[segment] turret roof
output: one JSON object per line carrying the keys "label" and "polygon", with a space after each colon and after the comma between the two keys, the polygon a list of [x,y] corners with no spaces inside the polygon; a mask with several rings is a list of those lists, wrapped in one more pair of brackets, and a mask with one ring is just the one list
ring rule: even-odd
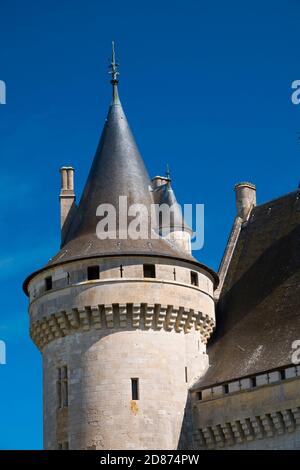
{"label": "turret roof", "polygon": [[[154,202],[153,198],[151,182],[122,107],[118,93],[118,73],[113,51],[113,57],[111,66],[113,97],[104,127],[89,174],[79,205],[75,207],[71,222],[62,242],[60,251],[55,255],[43,269],[56,265],[80,259],[105,256],[134,255],[159,256],[176,258],[194,263],[206,269],[214,278],[216,282],[218,278],[214,272],[200,263],[191,255],[178,250],[172,243],[158,236],[153,237],[153,231],[158,232],[158,227],[151,227],[151,206]],[[141,226],[148,226],[147,237],[136,239],[122,237],[118,214],[120,207],[119,196],[126,196],[128,207],[137,204],[143,205],[147,210],[147,215],[141,215]],[[96,232],[96,227],[100,220],[97,209],[101,204],[109,204],[115,208],[117,217],[116,229],[117,229],[116,237],[104,239],[99,239]],[[28,281],[37,273],[33,273],[25,282],[25,291]],[[127,218],[127,227],[135,216]]]}

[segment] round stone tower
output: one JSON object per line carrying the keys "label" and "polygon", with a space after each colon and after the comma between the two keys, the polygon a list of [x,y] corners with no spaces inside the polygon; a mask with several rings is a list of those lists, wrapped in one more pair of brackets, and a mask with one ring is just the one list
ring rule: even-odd
{"label": "round stone tower", "polygon": [[[214,272],[197,261],[187,249],[188,243],[181,245],[172,241],[172,237],[153,236],[156,229],[148,225],[150,212],[154,201],[153,188],[129,127],[118,96],[116,67],[114,53],[111,66],[113,97],[104,128],[80,203],[76,206],[73,180],[74,170],[70,167],[62,167],[61,210],[62,238],[61,250],[46,266],[29,276],[24,283],[24,289],[30,300],[30,334],[43,356],[44,392],[44,449],[175,449],[189,438],[186,433],[190,427],[186,410],[189,385],[207,369],[206,343],[215,325],[213,291],[218,278]],[[143,207],[140,224],[147,236],[132,239],[124,234],[122,206],[126,202],[128,208],[126,226],[134,223],[131,207]],[[109,222],[105,237],[100,233],[99,221],[103,221],[110,206],[116,211],[116,229],[114,237]]]}

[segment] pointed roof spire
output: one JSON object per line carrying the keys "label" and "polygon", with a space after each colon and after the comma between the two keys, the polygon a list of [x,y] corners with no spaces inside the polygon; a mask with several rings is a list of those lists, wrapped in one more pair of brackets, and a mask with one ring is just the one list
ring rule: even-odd
{"label": "pointed roof spire", "polygon": [[118,81],[119,83],[118,77],[119,73],[118,69],[119,65],[116,61],[115,56],[115,45],[113,40],[112,43],[112,52],[111,63],[109,67],[109,74],[111,74],[111,83],[113,87],[113,97],[112,104],[120,104],[119,98],[118,95]]}
{"label": "pointed roof spire", "polygon": [[[113,98],[91,168],[79,204],[75,206],[68,230],[61,244],[61,249],[49,262],[45,267],[29,276],[24,283],[24,290],[28,295],[28,284],[35,275],[47,268],[76,260],[114,256],[155,256],[178,259],[188,261],[209,271],[218,284],[217,275],[199,262],[191,255],[180,251],[169,241],[157,236],[158,226],[152,226],[151,222],[154,192],[145,166],[134,139],[118,96],[118,65],[115,59],[114,41],[112,47],[112,58],[110,66],[111,82],[113,86]],[[127,197],[127,208],[138,206],[143,206],[147,209],[146,214],[142,213],[141,225],[148,225],[148,238],[140,238],[134,239],[129,236],[124,238],[119,216],[121,201],[120,196]],[[116,225],[116,237],[99,239],[97,235],[97,226],[99,222],[98,208],[100,204],[110,205],[114,207],[117,216]],[[127,213],[127,227],[134,217]],[[166,201],[170,201],[169,194]]]}
{"label": "pointed roof spire", "polygon": [[168,162],[166,165],[166,169],[165,174],[167,181],[168,179],[167,185],[168,183],[169,187],[171,182],[170,169]]}
{"label": "pointed roof spire", "polygon": [[[114,43],[112,43],[112,58],[110,67],[111,81],[113,88],[113,100],[110,106],[106,121],[82,196],[67,233],[62,242],[62,251],[56,256],[60,257],[63,252],[64,260],[78,256],[128,253],[155,254],[176,256],[176,252],[172,246],[162,239],[156,237],[151,238],[152,231],[159,228],[151,225],[151,210],[153,202],[150,179],[128,123],[117,93],[118,75],[117,65],[115,57]],[[143,220],[143,226],[147,227],[148,237],[135,240],[123,236],[120,214],[120,197],[126,197],[128,208],[137,204],[147,209],[141,216]],[[116,237],[102,239],[98,238],[96,230],[99,219],[97,211],[100,204],[108,204],[115,208],[117,216],[116,221]],[[127,228],[133,218],[129,213],[127,217]]]}

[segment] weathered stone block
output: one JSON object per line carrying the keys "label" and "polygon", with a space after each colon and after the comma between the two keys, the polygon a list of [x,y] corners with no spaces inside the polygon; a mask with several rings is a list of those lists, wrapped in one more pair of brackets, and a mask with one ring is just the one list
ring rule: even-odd
{"label": "weathered stone block", "polygon": [[241,390],[247,390],[252,388],[252,382],[250,378],[244,378],[246,379],[241,379],[240,382],[240,386]]}
{"label": "weathered stone block", "polygon": [[212,389],[210,388],[208,389],[202,390],[202,400],[208,400],[212,399]]}
{"label": "weathered stone block", "polygon": [[224,391],[223,386],[217,386],[212,388],[212,394],[213,398],[217,398],[222,396],[224,395]]}
{"label": "weathered stone block", "polygon": [[269,383],[273,383],[277,382],[281,380],[281,375],[279,371],[273,371],[275,372],[270,372],[268,375],[268,379]]}
{"label": "weathered stone block", "polygon": [[259,386],[265,385],[269,383],[268,378],[268,374],[261,374],[263,375],[258,375],[256,378],[256,385]]}
{"label": "weathered stone block", "polygon": [[237,392],[240,391],[240,382],[238,381],[234,381],[236,382],[232,382],[228,384],[229,393]]}
{"label": "weathered stone block", "polygon": [[286,369],[285,370],[285,375],[286,379],[288,379],[293,378],[297,376],[297,372],[296,367],[291,367]]}

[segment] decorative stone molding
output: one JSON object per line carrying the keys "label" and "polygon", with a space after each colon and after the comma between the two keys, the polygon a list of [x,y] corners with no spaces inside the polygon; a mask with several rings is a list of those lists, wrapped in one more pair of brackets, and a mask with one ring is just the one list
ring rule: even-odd
{"label": "decorative stone molding", "polygon": [[215,326],[214,320],[207,315],[199,311],[187,310],[183,307],[179,307],[170,305],[150,304],[111,304],[107,305],[89,306],[74,308],[69,311],[60,311],[44,317],[39,320],[31,322],[30,333],[32,339],[41,351],[51,341],[57,338],[61,338],[78,331],[88,331],[92,329],[134,328],[147,330],[151,329],[181,332],[189,333],[193,328],[200,333],[200,339],[205,345]]}
{"label": "decorative stone molding", "polygon": [[[86,279],[86,269],[90,263],[87,263],[85,267],[75,269],[60,273],[56,273],[51,270],[49,274],[52,278],[52,290],[46,290],[45,283],[45,274],[43,278],[35,281],[31,281],[29,290],[31,305],[43,298],[60,292],[67,291],[71,288],[75,288],[87,286],[96,286],[113,285],[117,283],[122,285],[135,283],[152,284],[161,284],[188,288],[203,294],[214,300],[215,298],[213,291],[213,284],[206,275],[198,271],[199,281],[199,285],[191,285],[189,278],[191,267],[187,268],[175,265],[170,265],[169,268],[173,268],[168,273],[156,278],[143,278],[141,269],[141,275],[134,277],[115,277],[115,271],[119,266],[115,266],[105,271],[106,277],[93,280]],[[174,267],[178,270],[180,269],[185,271],[185,277],[175,281],[173,271]],[[154,265],[160,266],[158,263]],[[124,269],[127,267],[124,264]],[[140,265],[135,266],[140,268]]]}
{"label": "decorative stone molding", "polygon": [[201,429],[196,430],[193,434],[195,449],[215,449],[224,447],[228,447],[254,440],[266,438],[293,432],[300,427],[300,407],[295,408],[279,410],[272,413],[259,416],[254,416],[230,422],[217,424]]}
{"label": "decorative stone molding", "polygon": [[[198,400],[204,402],[244,391],[248,391],[255,390],[260,387],[288,380],[296,377],[300,377],[300,366],[290,366],[280,370],[275,370],[268,372],[262,374],[262,373],[230,382],[200,390],[201,396]],[[205,336],[209,332],[211,327],[208,327],[203,334]],[[253,385],[253,379],[255,379],[255,385]]]}

